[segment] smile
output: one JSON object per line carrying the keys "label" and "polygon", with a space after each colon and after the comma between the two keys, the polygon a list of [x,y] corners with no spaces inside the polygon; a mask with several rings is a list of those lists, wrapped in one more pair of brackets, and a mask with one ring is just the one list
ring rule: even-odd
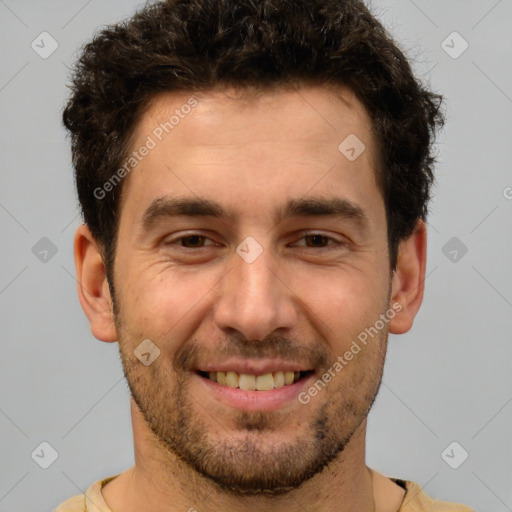
{"label": "smile", "polygon": [[309,371],[279,371],[257,375],[244,373],[237,373],[233,371],[211,371],[207,372],[203,371],[198,371],[199,375],[223,386],[244,390],[263,391],[267,391],[280,388],[291,385],[313,372]]}

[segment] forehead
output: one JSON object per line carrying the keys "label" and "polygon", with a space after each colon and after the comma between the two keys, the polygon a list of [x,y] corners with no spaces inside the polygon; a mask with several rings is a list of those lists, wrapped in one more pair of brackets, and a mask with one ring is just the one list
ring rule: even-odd
{"label": "forehead", "polygon": [[[251,143],[252,132],[259,132],[259,142],[265,141],[265,133],[268,140],[275,140],[275,128],[286,127],[286,131],[281,133],[281,137],[316,142],[323,140],[326,144],[325,135],[342,135],[347,132],[358,134],[369,146],[373,145],[370,139],[371,122],[363,105],[348,87],[309,86],[300,88],[248,89],[222,89],[193,93],[184,91],[160,93],[151,98],[135,130],[135,135],[139,138],[153,132],[162,124],[171,122],[173,137],[177,143],[186,140],[188,145],[193,140],[204,142],[205,135],[210,144],[223,142],[227,139],[234,143]],[[194,122],[182,122],[187,118],[193,118]],[[224,123],[229,117],[229,124]],[[300,124],[294,121],[300,119]],[[168,134],[164,129],[164,136]]]}
{"label": "forehead", "polygon": [[[314,187],[316,193],[332,192],[333,187],[344,185],[344,196],[363,196],[366,188],[376,189],[374,147],[370,120],[363,106],[348,88],[309,87],[254,91],[228,89],[195,93],[182,91],[160,94],[152,98],[136,126],[131,150],[137,152],[151,141],[151,149],[138,163],[128,177],[123,196],[143,207],[156,197],[176,193],[223,199],[233,202],[241,198],[232,196],[234,191],[257,202],[256,196],[266,196],[269,205],[284,194],[298,198]],[[355,152],[363,151],[354,159],[349,158]],[[259,206],[266,208],[260,200]]]}

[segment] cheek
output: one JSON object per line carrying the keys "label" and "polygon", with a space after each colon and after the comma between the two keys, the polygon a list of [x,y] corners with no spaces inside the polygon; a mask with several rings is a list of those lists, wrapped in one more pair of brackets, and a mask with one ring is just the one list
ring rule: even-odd
{"label": "cheek", "polygon": [[304,310],[310,316],[310,320],[331,344],[333,350],[337,353],[344,352],[351,342],[367,327],[373,325],[387,304],[388,285],[381,276],[369,273],[362,269],[341,271],[338,269],[321,277],[317,275],[314,280],[304,282],[302,288],[307,291],[304,295],[304,303],[309,307]]}
{"label": "cheek", "polygon": [[200,271],[177,272],[176,269],[154,266],[128,278],[123,289],[122,304],[123,320],[131,326],[133,332],[138,332],[140,336],[146,337],[158,344],[158,340],[163,340],[167,345],[172,338],[186,339],[197,324],[197,319],[206,314],[206,307],[208,294],[218,281],[216,277]]}

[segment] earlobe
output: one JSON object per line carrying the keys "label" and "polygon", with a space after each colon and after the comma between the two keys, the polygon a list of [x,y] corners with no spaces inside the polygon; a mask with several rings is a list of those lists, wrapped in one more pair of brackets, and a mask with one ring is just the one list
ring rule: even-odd
{"label": "earlobe", "polygon": [[392,280],[392,291],[391,304],[397,313],[389,324],[389,331],[394,334],[401,334],[407,332],[412,326],[414,318],[420,307],[423,299],[426,262],[426,255],[427,235],[425,223],[420,219],[410,237],[400,242],[397,265]]}
{"label": "earlobe", "polygon": [[92,334],[99,340],[107,342],[117,341],[117,335],[115,327],[110,291],[106,277],[106,270],[98,244],[84,223],[77,228],[74,239],[74,257],[78,285],[77,289],[80,302],[83,310],[89,320]]}

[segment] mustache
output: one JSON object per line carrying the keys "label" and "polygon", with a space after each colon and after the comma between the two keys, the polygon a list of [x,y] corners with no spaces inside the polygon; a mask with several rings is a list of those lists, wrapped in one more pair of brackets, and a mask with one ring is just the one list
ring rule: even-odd
{"label": "mustache", "polygon": [[278,334],[272,334],[261,340],[248,340],[240,333],[236,333],[214,344],[210,342],[199,343],[196,339],[184,344],[177,350],[173,359],[174,370],[178,373],[196,369],[206,362],[213,360],[224,359],[235,357],[254,360],[263,359],[281,359],[298,363],[313,369],[327,367],[329,362],[329,352],[324,342],[317,342],[311,345],[307,345],[291,338],[282,336]]}

